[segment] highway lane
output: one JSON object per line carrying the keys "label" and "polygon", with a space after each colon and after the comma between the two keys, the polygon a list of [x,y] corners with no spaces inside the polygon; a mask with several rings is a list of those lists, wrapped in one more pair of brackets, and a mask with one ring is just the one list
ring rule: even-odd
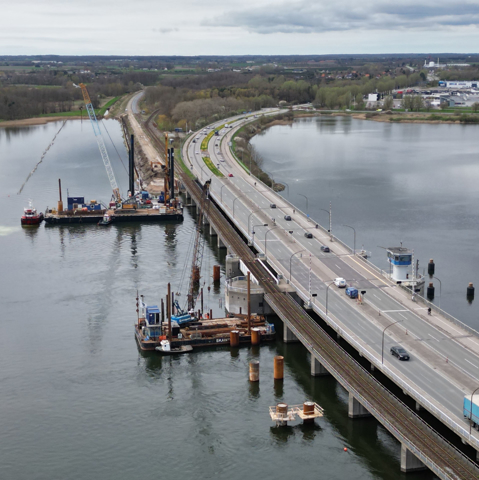
{"label": "highway lane", "polygon": [[[234,207],[234,218],[251,237],[253,225],[268,223],[268,227],[255,226],[254,242],[260,250],[266,251],[288,273],[291,264],[293,275],[293,282],[308,294],[311,281],[311,292],[319,294],[315,301],[325,306],[328,291],[328,317],[344,324],[352,334],[379,358],[381,354],[382,327],[399,319],[401,323],[390,328],[385,336],[385,366],[413,382],[422,392],[451,412],[458,422],[465,423],[462,418],[462,398],[478,377],[478,358],[475,354],[437,330],[388,294],[387,290],[392,284],[384,279],[379,279],[376,273],[368,271],[354,259],[335,255],[336,244],[330,242],[329,236],[324,230],[315,228],[315,224],[293,213],[293,208],[280,198],[275,197],[276,209],[270,209],[272,193],[262,185],[255,186],[252,180],[242,178],[242,170],[225,151],[220,154],[217,144],[223,145],[228,140],[222,130],[220,137],[213,137],[209,144],[210,159],[219,166],[224,175],[232,173],[234,177],[216,178],[201,165],[201,155],[195,154],[194,168],[202,179],[213,178],[211,189],[217,199],[232,213]],[[336,276],[341,276],[367,291],[366,302],[371,311],[383,311],[381,320],[387,320],[386,324],[373,321],[357,308],[354,302],[347,298],[334,287],[327,288],[327,284]],[[390,362],[389,347],[394,344],[406,344],[413,355],[410,363]],[[437,368],[434,354],[442,356],[448,353],[450,366],[456,365],[472,382],[464,382],[464,376],[457,376],[451,370],[444,372]],[[313,255],[313,273],[309,273],[308,254]],[[334,253],[325,253],[320,250],[321,245],[329,245]],[[302,250],[302,257],[291,260],[291,255]],[[304,238],[305,231],[313,232],[313,239]],[[292,216],[292,221],[283,220],[286,213]],[[407,329],[409,338],[403,339]],[[276,228],[270,230],[273,225],[274,217]]]}

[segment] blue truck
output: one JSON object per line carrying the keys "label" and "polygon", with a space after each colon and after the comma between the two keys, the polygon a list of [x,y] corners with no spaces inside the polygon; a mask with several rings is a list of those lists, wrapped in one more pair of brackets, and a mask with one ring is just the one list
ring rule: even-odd
{"label": "blue truck", "polygon": [[471,400],[471,395],[466,395],[464,398],[463,408],[463,412],[464,418],[468,419],[472,424],[473,427],[479,430],[479,394],[477,394],[472,396],[472,403]]}
{"label": "blue truck", "polygon": [[347,287],[345,291],[346,295],[347,295],[351,298],[354,299],[358,297],[358,291],[356,288],[352,287]]}

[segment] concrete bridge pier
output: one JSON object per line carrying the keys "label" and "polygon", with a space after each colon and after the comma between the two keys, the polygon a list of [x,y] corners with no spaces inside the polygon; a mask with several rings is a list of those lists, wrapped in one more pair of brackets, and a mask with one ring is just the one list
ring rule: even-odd
{"label": "concrete bridge pier", "polygon": [[283,342],[286,343],[292,343],[297,342],[299,341],[292,331],[291,331],[285,323],[283,323]]}
{"label": "concrete bridge pier", "polygon": [[323,376],[330,375],[330,374],[324,366],[315,358],[313,354],[311,354],[311,376]]}
{"label": "concrete bridge pier", "polygon": [[220,248],[226,248],[226,246],[222,240],[221,240],[220,236],[217,236],[217,247]]}
{"label": "concrete bridge pier", "polygon": [[202,221],[203,225],[210,225],[209,219],[204,215]]}
{"label": "concrete bridge pier", "polygon": [[352,393],[349,393],[348,416],[353,419],[357,418],[361,418],[371,416],[371,415],[365,407],[354,397]]}
{"label": "concrete bridge pier", "polygon": [[217,236],[217,234],[215,230],[214,229],[210,223],[209,228],[209,235],[212,236]]}
{"label": "concrete bridge pier", "polygon": [[411,452],[410,452],[404,444],[401,444],[401,463],[400,465],[401,471],[406,473],[411,472],[426,470],[428,468]]}

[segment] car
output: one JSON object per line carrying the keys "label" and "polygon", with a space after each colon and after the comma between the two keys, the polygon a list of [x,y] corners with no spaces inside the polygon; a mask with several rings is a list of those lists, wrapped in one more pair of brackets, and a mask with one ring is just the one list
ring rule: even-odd
{"label": "car", "polygon": [[228,177],[233,177],[233,175],[234,174],[230,173],[229,172]]}
{"label": "car", "polygon": [[218,159],[221,161],[219,162],[223,162],[226,161],[222,158]]}
{"label": "car", "polygon": [[326,252],[330,252],[330,248],[328,246],[322,245],[321,247],[321,251]]}
{"label": "car", "polygon": [[308,232],[307,232],[303,235],[307,238],[313,238],[313,237],[312,233]]}
{"label": "car", "polygon": [[358,290],[354,287],[347,287],[345,291],[346,295],[353,299],[358,298]]}
{"label": "car", "polygon": [[284,218],[286,221],[291,221],[291,216],[289,215],[285,215]]}
{"label": "car", "polygon": [[335,279],[334,280],[334,284],[339,288],[345,288],[346,286],[346,280],[344,278],[340,277],[339,277]]}
{"label": "car", "polygon": [[276,209],[277,208],[276,205],[277,204],[271,203],[270,206],[271,209]]}
{"label": "car", "polygon": [[407,351],[403,348],[399,346],[395,346],[391,347],[390,351],[393,356],[395,356],[400,360],[405,361],[409,361],[410,357]]}
{"label": "car", "polygon": [[193,139],[192,143],[196,143],[196,139]]}

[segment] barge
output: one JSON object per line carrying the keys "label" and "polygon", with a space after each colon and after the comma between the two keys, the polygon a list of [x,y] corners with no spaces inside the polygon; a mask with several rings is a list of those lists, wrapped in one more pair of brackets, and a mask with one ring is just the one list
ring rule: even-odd
{"label": "barge", "polygon": [[244,316],[216,319],[197,319],[193,317],[191,322],[180,326],[176,321],[161,321],[159,308],[155,305],[147,306],[142,300],[139,304],[139,313],[138,320],[134,327],[136,339],[140,349],[144,351],[163,351],[166,339],[169,343],[168,349],[180,351],[187,347],[192,349],[222,345],[228,345],[237,346],[247,344],[257,344],[275,340],[275,330],[274,325],[269,323],[261,316],[252,316],[249,323]]}

